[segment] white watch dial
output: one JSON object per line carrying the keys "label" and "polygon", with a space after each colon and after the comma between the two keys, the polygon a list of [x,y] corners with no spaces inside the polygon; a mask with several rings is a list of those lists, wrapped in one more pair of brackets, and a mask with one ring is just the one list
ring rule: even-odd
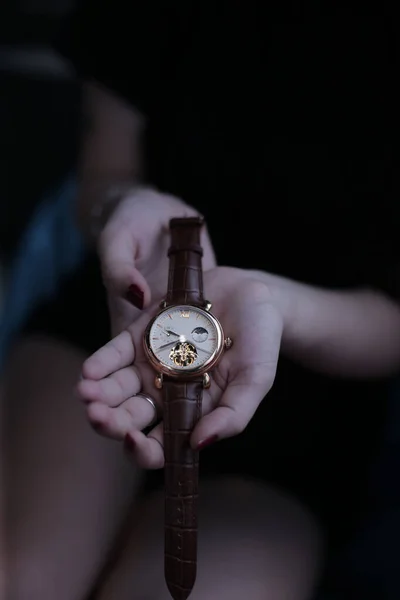
{"label": "white watch dial", "polygon": [[171,369],[186,370],[197,370],[213,357],[218,349],[221,336],[213,319],[203,310],[190,306],[179,307],[173,306],[157,316],[149,331],[149,344],[154,355],[162,364]]}

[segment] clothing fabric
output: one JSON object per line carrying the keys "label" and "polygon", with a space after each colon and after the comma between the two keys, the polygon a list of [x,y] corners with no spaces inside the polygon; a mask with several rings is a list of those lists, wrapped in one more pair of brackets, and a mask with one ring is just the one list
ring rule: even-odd
{"label": "clothing fabric", "polygon": [[0,323],[0,371],[4,364],[10,345],[30,318],[38,306],[52,301],[64,279],[74,272],[81,263],[86,252],[83,238],[75,225],[73,211],[76,188],[75,177],[69,176],[59,186],[40,202],[20,240],[8,272],[4,302]]}

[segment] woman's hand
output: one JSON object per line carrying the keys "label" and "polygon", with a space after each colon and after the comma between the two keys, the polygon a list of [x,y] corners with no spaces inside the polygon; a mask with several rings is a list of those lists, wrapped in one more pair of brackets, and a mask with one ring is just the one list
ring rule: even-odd
{"label": "woman's hand", "polygon": [[[141,309],[149,307],[153,300],[162,296],[167,287],[168,266],[167,251],[169,243],[168,225],[171,218],[198,215],[197,211],[177,198],[146,188],[137,188],[120,202],[101,234],[98,245],[104,283],[107,289],[113,336],[125,329],[139,316]],[[202,233],[203,259],[203,270],[208,270],[216,265],[212,244],[205,228]]]}
{"label": "woman's hand", "polygon": [[[217,267],[206,273],[204,277],[207,294],[213,301],[213,312],[221,321],[225,334],[234,340],[232,348],[224,353],[222,360],[211,374],[211,387],[203,392],[203,416],[192,433],[191,444],[194,449],[204,447],[206,443],[238,434],[245,429],[260,403],[272,386],[276,371],[283,327],[281,315],[272,303],[268,287],[255,278],[251,272],[223,267]],[[92,425],[101,433],[112,438],[122,440],[127,436],[137,464],[144,468],[160,468],[164,465],[163,446],[163,427],[161,422],[146,436],[141,431],[149,426],[154,417],[154,411],[151,404],[137,394],[142,392],[154,399],[161,417],[163,408],[161,392],[154,385],[155,373],[148,363],[143,350],[143,334],[147,324],[157,310],[153,309],[145,313],[124,331],[90,357],[83,365],[83,378],[78,385],[78,393],[87,404],[87,414]]]}

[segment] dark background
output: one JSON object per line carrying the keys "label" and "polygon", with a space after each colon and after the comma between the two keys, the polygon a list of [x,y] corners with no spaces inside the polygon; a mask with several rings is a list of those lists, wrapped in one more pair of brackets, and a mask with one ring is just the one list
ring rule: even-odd
{"label": "dark background", "polygon": [[0,264],[7,265],[21,233],[38,201],[58,184],[73,166],[76,158],[79,93],[78,86],[69,68],[50,48],[61,19],[73,6],[73,0],[5,0],[0,9],[0,198],[1,202],[0,223]]}

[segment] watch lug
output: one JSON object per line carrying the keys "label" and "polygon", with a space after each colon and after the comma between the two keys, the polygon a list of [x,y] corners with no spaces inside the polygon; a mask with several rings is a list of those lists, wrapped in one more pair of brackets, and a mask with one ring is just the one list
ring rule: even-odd
{"label": "watch lug", "polygon": [[159,305],[159,306],[161,309],[165,309],[167,307],[167,303],[166,300],[162,300]]}
{"label": "watch lug", "polygon": [[210,311],[212,307],[212,303],[209,301],[205,301],[204,308],[204,310],[209,312]]}
{"label": "watch lug", "polygon": [[162,389],[163,385],[163,375],[162,373],[158,373],[155,378],[155,387],[158,389]]}
{"label": "watch lug", "polygon": [[203,385],[204,389],[206,389],[210,388],[211,382],[210,377],[208,373],[204,373],[203,376]]}

